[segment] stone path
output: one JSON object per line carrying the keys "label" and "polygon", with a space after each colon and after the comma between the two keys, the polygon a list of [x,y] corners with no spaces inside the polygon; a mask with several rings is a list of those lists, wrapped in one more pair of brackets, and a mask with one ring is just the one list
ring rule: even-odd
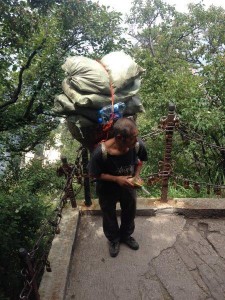
{"label": "stone path", "polygon": [[107,243],[102,230],[101,217],[88,215],[81,216],[73,255],[71,259],[70,270],[67,284],[65,300],[75,299],[80,300],[112,300],[117,299],[128,300],[187,300],[212,299],[225,300],[225,219],[188,219],[182,216],[172,215],[162,213],[152,217],[137,217],[134,237],[139,241],[140,249],[135,252],[122,243],[118,257],[112,259],[109,255]]}

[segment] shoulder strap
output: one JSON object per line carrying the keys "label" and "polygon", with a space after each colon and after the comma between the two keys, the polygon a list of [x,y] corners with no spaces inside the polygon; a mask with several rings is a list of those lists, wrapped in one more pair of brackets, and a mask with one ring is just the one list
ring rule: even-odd
{"label": "shoulder strap", "polygon": [[102,157],[104,161],[107,159],[107,151],[105,145],[105,143],[103,142],[101,143]]}

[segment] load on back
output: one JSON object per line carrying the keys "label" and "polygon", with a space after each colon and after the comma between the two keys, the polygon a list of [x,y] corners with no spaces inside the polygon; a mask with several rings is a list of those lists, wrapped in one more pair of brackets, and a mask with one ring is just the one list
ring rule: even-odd
{"label": "load on back", "polygon": [[110,110],[114,112],[113,117],[115,119],[124,116],[132,116],[145,111],[140,99],[137,95],[141,84],[141,74],[145,71],[130,56],[120,51],[116,52],[112,52],[106,55],[99,61],[94,60],[83,56],[72,56],[68,57],[62,67],[66,74],[66,76],[62,83],[63,93],[55,97],[54,106],[54,112],[60,115],[66,116],[67,125],[72,136],[91,151],[98,142],[105,138],[106,132],[104,129],[106,124],[112,116],[110,115],[108,119],[106,115]]}

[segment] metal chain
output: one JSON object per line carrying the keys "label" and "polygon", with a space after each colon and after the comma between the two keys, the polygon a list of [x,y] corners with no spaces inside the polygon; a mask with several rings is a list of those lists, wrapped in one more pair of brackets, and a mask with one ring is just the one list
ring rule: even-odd
{"label": "metal chain", "polygon": [[186,131],[182,130],[181,125],[175,127],[175,128],[185,139],[194,141],[198,143],[200,143],[210,148],[212,148],[216,149],[220,151],[225,151],[225,147],[223,146],[219,146],[215,144],[211,144],[204,141],[204,138],[202,136],[195,132],[191,132],[191,134],[187,133]]}
{"label": "metal chain", "polygon": [[[42,230],[40,234],[31,251],[27,253],[27,255],[32,264],[33,272],[32,278],[30,275],[30,272],[26,267],[21,270],[21,274],[24,278],[24,287],[20,294],[19,299],[28,300],[33,290],[33,283],[36,279],[45,266],[47,272],[51,272],[50,262],[47,259],[51,244],[55,234],[59,234],[60,230],[59,225],[61,221],[63,208],[66,207],[62,197],[65,190],[68,184],[68,180],[62,190],[60,194],[60,200],[58,205],[54,211],[54,218],[51,220],[44,220],[42,227]],[[71,181],[75,176],[77,181],[79,187],[75,193],[75,197],[79,193],[82,187],[82,174],[81,155],[84,147],[80,147],[77,152],[77,156],[70,177]],[[36,253],[39,249],[42,242],[45,236],[48,236],[45,246],[44,250],[40,258],[34,261]],[[49,249],[46,249],[47,245]]]}
{"label": "metal chain", "polygon": [[183,175],[177,175],[176,173],[172,173],[171,176],[172,177],[176,180],[181,180],[186,183],[186,185],[190,184],[194,183],[193,184],[197,183],[197,184],[212,188],[216,189],[217,188],[225,189],[225,185],[223,184],[219,185],[217,184],[213,184],[205,182],[200,182],[193,180],[188,179],[183,177]]}
{"label": "metal chain", "polygon": [[160,128],[158,129],[157,129],[147,134],[141,136],[141,138],[143,141],[147,141],[147,138],[154,138],[160,134],[164,132],[164,129]]}

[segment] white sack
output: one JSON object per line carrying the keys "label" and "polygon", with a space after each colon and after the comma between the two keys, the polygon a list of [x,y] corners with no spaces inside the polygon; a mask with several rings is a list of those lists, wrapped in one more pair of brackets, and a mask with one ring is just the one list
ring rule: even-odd
{"label": "white sack", "polygon": [[125,53],[121,51],[115,51],[117,52],[112,52],[104,56],[101,60],[101,61],[105,67],[108,72],[114,88],[115,92],[120,90],[124,88],[132,82],[142,74],[145,70],[136,63],[130,56]]}
{"label": "white sack", "polygon": [[95,93],[110,94],[110,90],[109,77],[107,72],[101,64],[95,60],[86,57],[80,56],[71,56],[66,59],[66,62],[62,65],[62,69],[67,73],[69,81],[76,90],[83,92],[91,93]]}
{"label": "white sack", "polygon": [[[75,88],[73,88],[68,80],[69,79],[64,79],[62,83],[62,88],[66,96],[74,103],[74,107],[79,106],[91,108],[100,109],[105,106],[111,104],[112,100],[111,96],[110,95],[96,94],[91,94],[78,92]],[[140,85],[140,80],[136,79],[133,84],[129,86],[126,90],[122,90],[120,93],[116,93],[114,96],[114,103],[121,102],[125,102],[133,96],[136,95],[139,89]]]}
{"label": "white sack", "polygon": [[74,112],[75,110],[74,104],[66,95],[62,94],[55,96],[54,102],[54,106],[53,111],[56,113],[62,114],[66,114],[66,115]]}
{"label": "white sack", "polygon": [[133,114],[145,112],[145,110],[143,106],[139,97],[137,96],[132,97],[130,100],[129,99],[126,103],[126,106],[124,111],[124,115],[133,115]]}
{"label": "white sack", "polygon": [[67,126],[72,136],[78,141],[85,147],[87,147],[91,152],[93,149],[95,144],[102,140],[105,134],[99,126],[99,124],[94,123],[82,116],[77,115],[75,116],[71,116],[67,117]]}

